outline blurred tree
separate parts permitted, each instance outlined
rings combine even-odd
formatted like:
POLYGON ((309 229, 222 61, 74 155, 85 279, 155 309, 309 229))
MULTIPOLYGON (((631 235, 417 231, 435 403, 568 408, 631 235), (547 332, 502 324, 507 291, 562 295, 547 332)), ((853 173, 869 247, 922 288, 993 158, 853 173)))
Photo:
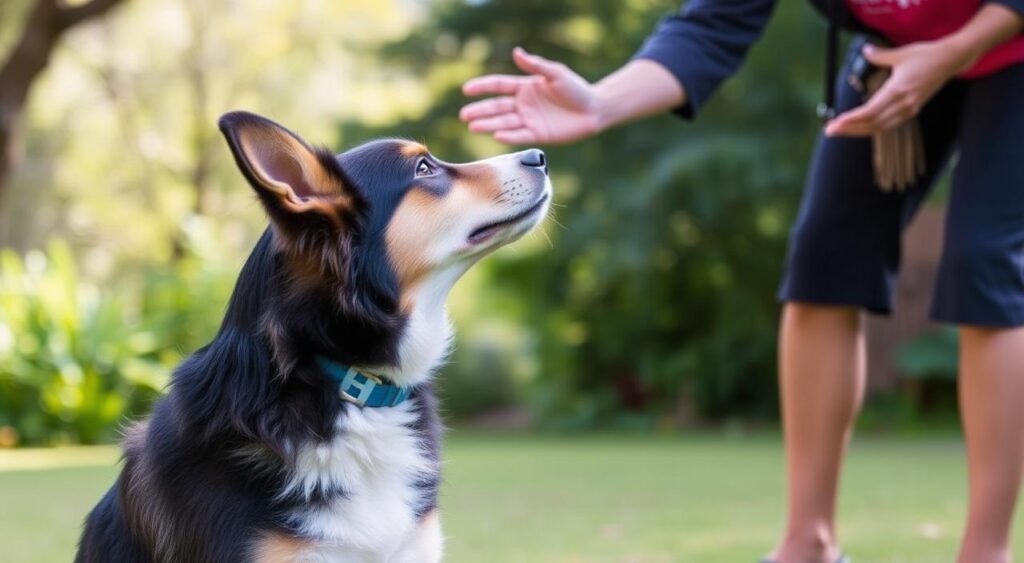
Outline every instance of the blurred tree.
POLYGON ((124 0, 91 0, 85 3, 69 6, 58 0, 36 0, 28 11, 23 28, 6 58, 0 66, 0 194, 2 196, 11 168, 14 164, 14 144, 19 124, 31 86, 46 67, 57 43, 68 30, 81 23, 104 14, 124 0))
MULTIPOLYGON (((363 76, 363 62, 351 56, 352 47, 369 48, 405 35, 414 15, 396 0, 374 2, 158 0, 126 3, 101 25, 84 26, 61 41, 27 99, 18 132, 24 156, 11 177, 0 213, 0 323, 0 427, 12 426, 26 443, 108 440, 126 416, 141 414, 179 360, 212 338, 242 262, 267 222, 261 208, 238 171, 215 126, 218 115, 231 109, 247 109, 271 116, 319 144, 329 139, 337 120, 345 115, 378 116, 401 108, 403 95, 363 76)), ((0 54, 16 46, 35 0, 0 0, 0 54)))
MULTIPOLYGON (((136 262, 173 260, 182 253, 182 225, 193 215, 211 217, 241 255, 266 223, 237 172, 215 127, 218 115, 232 109, 247 109, 269 115, 318 142, 329 137, 336 119, 347 114, 371 115, 396 107, 387 103, 400 94, 375 91, 372 80, 347 80, 361 72, 361 63, 350 56, 351 45, 368 48, 406 33, 412 19, 391 0, 367 5, 348 2, 315 2, 164 0, 126 5, 102 24, 75 34, 58 50, 26 108, 22 139, 25 158, 12 178, 0 212, 0 243, 23 251, 43 246, 49 237, 60 236, 104 259, 82 261, 87 276, 109 275, 120 266, 129 274, 136 262)), ((4 13, 16 18, 21 12, 0 0, 4 13)), ((4 17, 0 17, 0 51, 5 45, 4 17)))
MULTIPOLYGON (((774 295, 784 253, 788 225, 794 213, 806 161, 816 125, 812 109, 818 92, 820 23, 803 4, 780 3, 768 32, 739 75, 727 83, 694 124, 685 126, 671 116, 608 132, 578 145, 549 148, 560 228, 552 230, 553 248, 503 254, 484 268, 473 316, 516 314, 524 330, 536 332, 529 353, 540 359, 533 403, 550 423, 568 427, 619 422, 632 425, 645 416, 649 425, 664 416, 705 419, 770 416, 775 412, 774 343, 778 309, 774 295)), ((436 1, 432 15, 406 39, 383 50, 384 68, 402 68, 418 74, 431 91, 422 113, 382 127, 349 122, 341 127, 343 138, 359 139, 374 135, 401 135, 424 139, 439 156, 454 160, 509 150, 482 136, 469 135, 456 116, 466 100, 458 90, 462 81, 481 72, 514 72, 509 55, 515 44, 565 63, 591 79, 598 79, 626 61, 654 27, 658 16, 679 7, 674 0, 572 0, 556 3, 539 0, 436 1)), ((459 343, 473 345, 472 320, 459 343)))

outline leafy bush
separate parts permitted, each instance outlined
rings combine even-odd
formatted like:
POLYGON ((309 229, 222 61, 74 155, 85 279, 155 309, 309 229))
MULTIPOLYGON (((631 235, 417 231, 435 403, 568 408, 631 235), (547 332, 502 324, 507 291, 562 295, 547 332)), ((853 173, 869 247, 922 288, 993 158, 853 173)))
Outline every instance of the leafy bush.
POLYGON ((155 341, 141 334, 133 338, 125 338, 123 311, 125 303, 114 296, 102 294, 98 287, 78 281, 74 260, 66 244, 53 242, 46 253, 32 251, 22 259, 8 249, 0 254, 0 418, 0 425, 14 427, 23 442, 31 443, 72 441, 90 443, 108 439, 123 415, 146 408, 164 381, 163 371, 154 353, 155 341))
POLYGON ((925 333, 902 345, 897 351, 895 361, 903 379, 902 390, 902 398, 911 406, 919 418, 949 415, 958 411, 957 388, 958 359, 957 330, 950 327, 945 327, 939 330, 925 333))
POLYGON ((926 333, 906 343, 897 351, 896 362, 901 374, 913 380, 927 380, 932 379, 950 382, 956 382, 958 368, 957 339, 956 329, 945 328, 937 331, 926 333))
POLYGON ((188 353, 211 337, 220 318, 216 312, 225 302, 234 277, 195 247, 171 269, 157 265, 146 265, 104 287, 81 279, 69 245, 56 239, 44 252, 30 251, 22 258, 10 250, 0 250, 0 427, 5 427, 6 440, 29 444, 70 443, 94 443, 113 440, 125 418, 145 414, 166 383, 171 369, 188 353))
POLYGON ((514 355, 502 342, 478 334, 460 336, 462 344, 454 350, 450 363, 438 373, 437 383, 444 413, 450 419, 467 419, 495 409, 512 406, 517 400, 517 392, 513 373, 516 363, 514 355))

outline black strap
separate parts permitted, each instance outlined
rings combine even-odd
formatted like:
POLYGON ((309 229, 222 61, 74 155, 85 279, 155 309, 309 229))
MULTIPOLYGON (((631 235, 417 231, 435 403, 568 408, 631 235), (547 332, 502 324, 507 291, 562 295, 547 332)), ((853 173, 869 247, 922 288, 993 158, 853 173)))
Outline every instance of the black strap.
POLYGON ((839 12, 837 4, 838 0, 827 0, 827 18, 828 22, 826 50, 824 85, 824 100, 818 109, 818 116, 823 120, 827 121, 835 117, 835 85, 837 70, 837 59, 839 35, 839 27, 837 23, 839 12))

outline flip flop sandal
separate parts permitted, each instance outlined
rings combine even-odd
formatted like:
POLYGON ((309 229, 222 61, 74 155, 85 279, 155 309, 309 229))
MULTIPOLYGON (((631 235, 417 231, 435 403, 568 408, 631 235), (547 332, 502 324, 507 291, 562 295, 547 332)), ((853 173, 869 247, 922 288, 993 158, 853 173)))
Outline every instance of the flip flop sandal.
MULTIPOLYGON (((850 558, 843 553, 836 561, 836 563, 851 563, 850 558)), ((770 559, 762 559, 757 563, 778 563, 777 561, 770 559)))

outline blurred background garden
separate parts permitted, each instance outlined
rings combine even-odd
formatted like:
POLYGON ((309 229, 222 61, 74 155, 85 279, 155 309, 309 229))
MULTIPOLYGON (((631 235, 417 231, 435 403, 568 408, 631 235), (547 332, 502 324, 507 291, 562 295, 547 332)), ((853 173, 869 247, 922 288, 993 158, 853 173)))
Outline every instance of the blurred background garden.
MULTIPOLYGON (((0 524, 17 562, 67 560, 83 515, 114 476, 115 450, 76 446, 114 443, 125 421, 145 414, 179 361, 212 338, 242 262, 267 222, 214 126, 218 115, 235 108, 256 111, 338 151, 379 135, 414 138, 448 161, 468 160, 508 151, 485 136, 468 134, 457 118, 463 81, 486 71, 512 72, 510 53, 516 44, 567 64, 596 81, 628 58, 677 0, 397 0, 357 1, 191 0, 1 0, 0 9, 0 524)), ((770 548, 781 516, 782 480, 775 381, 776 286, 817 123, 813 110, 820 94, 823 24, 804 2, 780 2, 768 31, 739 76, 726 83, 695 124, 660 116, 570 147, 547 147, 558 205, 544 232, 503 250, 462 279, 450 303, 458 334, 456 352, 438 380, 453 437, 446 493, 452 561, 732 561, 753 558, 770 548)), ((951 333, 923 321, 941 233, 942 189, 908 234, 896 319, 871 321, 870 396, 844 500, 850 541, 869 561, 940 561, 950 559, 964 509, 960 439, 956 431, 955 342, 951 333), (889 505, 892 521, 880 522, 873 511, 889 505)))

